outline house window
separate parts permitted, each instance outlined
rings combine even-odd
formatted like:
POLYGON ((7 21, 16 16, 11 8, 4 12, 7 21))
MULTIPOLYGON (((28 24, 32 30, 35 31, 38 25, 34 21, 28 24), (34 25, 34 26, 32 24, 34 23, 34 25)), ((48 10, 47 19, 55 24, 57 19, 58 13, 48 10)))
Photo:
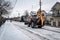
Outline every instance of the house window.
POLYGON ((58 9, 58 13, 59 15, 59 11, 58 9))
POLYGON ((57 14, 60 15, 60 10, 57 10, 57 14))
POLYGON ((58 22, 58 26, 60 26, 60 22, 58 22))
POLYGON ((58 11, 54 10, 53 13, 56 14, 57 12, 58 11))
POLYGON ((59 9, 59 13, 60 15, 60 11, 59 9))
POLYGON ((60 15, 60 10, 56 10, 54 11, 55 15, 60 15))

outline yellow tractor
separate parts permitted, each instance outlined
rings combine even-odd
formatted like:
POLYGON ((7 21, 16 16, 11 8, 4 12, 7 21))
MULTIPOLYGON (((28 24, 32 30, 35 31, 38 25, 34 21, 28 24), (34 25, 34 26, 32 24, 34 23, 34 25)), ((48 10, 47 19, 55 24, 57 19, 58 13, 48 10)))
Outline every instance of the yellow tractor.
POLYGON ((36 15, 31 15, 28 20, 28 27, 32 26, 30 27, 34 28, 35 27, 42 28, 43 25, 44 27, 44 16, 43 18, 42 13, 40 9, 38 10, 36 15))
POLYGON ((44 19, 44 18, 40 9, 37 11, 37 15, 36 19, 40 20, 42 22, 40 22, 42 26, 44 26, 44 22, 45 24, 44 19))

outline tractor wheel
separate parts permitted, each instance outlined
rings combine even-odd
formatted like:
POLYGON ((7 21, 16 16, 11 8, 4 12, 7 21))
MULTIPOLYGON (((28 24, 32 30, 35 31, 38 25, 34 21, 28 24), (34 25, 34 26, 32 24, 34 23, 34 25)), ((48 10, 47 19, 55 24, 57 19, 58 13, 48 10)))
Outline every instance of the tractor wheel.
POLYGON ((34 27, 34 23, 32 21, 31 26, 33 29, 34 27))
POLYGON ((42 28, 42 26, 41 19, 38 24, 38 28, 42 28))
POLYGON ((25 22, 24 24, 26 25, 28 23, 25 22))
POLYGON ((42 28, 42 25, 41 25, 39 26, 38 27, 38 28, 42 28))
POLYGON ((28 24, 28 27, 30 27, 30 24, 28 24))

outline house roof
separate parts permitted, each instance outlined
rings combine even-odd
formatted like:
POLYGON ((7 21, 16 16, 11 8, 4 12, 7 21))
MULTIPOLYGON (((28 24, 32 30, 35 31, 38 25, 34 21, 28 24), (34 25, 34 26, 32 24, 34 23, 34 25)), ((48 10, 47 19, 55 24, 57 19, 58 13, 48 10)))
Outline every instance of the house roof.
POLYGON ((51 13, 47 13, 46 16, 51 16, 52 14, 51 13))
POLYGON ((42 14, 43 13, 47 14, 45 10, 42 10, 42 14))
POLYGON ((60 6, 60 2, 56 2, 54 6, 51 8, 54 9, 54 8, 58 3, 60 6))
POLYGON ((32 15, 36 15, 37 14, 36 11, 31 11, 30 14, 32 15))

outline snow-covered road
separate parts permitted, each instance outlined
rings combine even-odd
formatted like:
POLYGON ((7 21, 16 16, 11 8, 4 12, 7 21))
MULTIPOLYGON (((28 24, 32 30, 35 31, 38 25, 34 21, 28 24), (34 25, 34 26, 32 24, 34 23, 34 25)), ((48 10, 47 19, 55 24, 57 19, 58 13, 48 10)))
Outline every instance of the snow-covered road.
POLYGON ((27 25, 24 25, 24 23, 21 23, 21 22, 13 22, 13 24, 14 24, 19 27, 26 30, 32 33, 38 34, 37 35, 42 36, 42 38, 46 38, 46 40, 60 40, 60 33, 59 32, 60 32, 60 28, 54 28, 54 27, 44 26, 43 28, 45 27, 45 29, 34 29, 30 27, 27 27, 27 25), (47 29, 47 28, 50 29, 51 31, 48 30, 44 30, 47 29), (58 33, 53 31, 58 31, 58 33), (46 28, 46 27, 48 27, 46 28), (52 31, 52 30, 54 30, 52 31), (22 26, 21 26, 22 25, 22 26))
POLYGON ((41 29, 39 28, 35 29, 37 28, 26 27, 28 26, 26 24, 25 26, 23 22, 19 22, 11 21, 13 22, 7 21, 0 27, 0 40, 60 40, 60 28, 51 27, 49 26, 45 26, 41 29), (48 29, 50 30, 45 30, 48 29), (44 28, 45 28, 45 29, 44 30, 44 28), (57 32, 56 33, 56 31, 57 31, 57 32))
POLYGON ((33 40, 31 39, 26 35, 16 28, 11 22, 7 21, 6 20, 5 24, 0 27, 0 40, 33 40))

